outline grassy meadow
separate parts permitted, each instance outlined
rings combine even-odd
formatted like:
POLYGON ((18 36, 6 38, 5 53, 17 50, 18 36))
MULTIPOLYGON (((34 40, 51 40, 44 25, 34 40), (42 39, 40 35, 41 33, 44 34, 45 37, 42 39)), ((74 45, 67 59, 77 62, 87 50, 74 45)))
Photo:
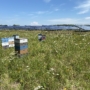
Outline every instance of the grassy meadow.
POLYGON ((10 31, 8 30, 6 31, 0 31, 0 38, 5 37, 9 37, 15 34, 17 34, 21 37, 27 38, 28 40, 28 55, 26 55, 20 58, 15 56, 14 48, 3 49, 0 44, 0 90, 90 90, 90 32, 83 32, 63 31, 34 31, 14 30, 10 31), (46 40, 41 42, 39 41, 38 40, 38 34, 40 33, 45 34, 46 36, 46 40))

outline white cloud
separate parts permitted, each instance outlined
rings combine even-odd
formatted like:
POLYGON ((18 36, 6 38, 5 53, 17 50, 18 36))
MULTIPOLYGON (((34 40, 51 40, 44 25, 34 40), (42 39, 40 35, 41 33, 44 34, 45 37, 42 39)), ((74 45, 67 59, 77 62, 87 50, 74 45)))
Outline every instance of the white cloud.
POLYGON ((39 14, 43 14, 49 12, 47 11, 39 11, 35 13, 39 14))
POLYGON ((37 14, 44 14, 46 12, 40 11, 38 11, 37 14))
POLYGON ((90 10, 83 10, 78 13, 79 14, 84 14, 88 12, 90 10))
POLYGON ((34 19, 38 17, 39 16, 32 16, 31 19, 34 19))
MULTIPOLYGON (((88 20, 84 18, 80 19, 74 18, 58 18, 60 19, 56 19, 48 20, 49 23, 54 24, 89 24, 90 22, 90 20, 88 20), (84 21, 84 22, 83 23, 83 21, 84 21)), ((88 17, 88 19, 89 19, 89 18, 88 17)))
POLYGON ((56 7, 55 11, 59 11, 58 7, 57 9, 56 7))
POLYGON ((39 14, 39 15, 42 14, 48 13, 50 11, 37 11, 35 12, 30 13, 32 14, 28 14, 28 16, 31 16, 39 14))
POLYGON ((37 15, 45 14, 49 14, 53 12, 54 11, 36 11, 38 12, 34 12, 34 14, 39 14, 37 15))
POLYGON ((80 3, 79 5, 74 8, 79 9, 80 9, 80 13, 79 11, 78 14, 84 14, 89 12, 90 10, 90 0, 85 0, 85 1, 80 3))
POLYGON ((29 16, 40 15, 44 14, 48 14, 52 13, 56 11, 59 11, 61 9, 55 8, 53 10, 49 11, 50 10, 44 11, 39 11, 33 12, 30 14, 27 15, 29 16))
POLYGON ((90 20, 90 17, 87 17, 84 19, 89 20, 90 20))
POLYGON ((52 0, 43 0, 47 3, 48 3, 52 0))
POLYGON ((61 18, 59 19, 55 19, 49 20, 50 22, 59 23, 66 23, 64 24, 68 23, 66 24, 74 23, 78 21, 78 19, 65 18, 61 18))
POLYGON ((67 3, 63 3, 58 6, 63 6, 67 3))
POLYGON ((18 17, 20 15, 15 15, 15 17, 18 17))
POLYGON ((28 14, 28 16, 33 16, 35 14, 28 14))
POLYGON ((0 20, 0 23, 4 25, 7 24, 5 25, 9 25, 18 24, 19 26, 19 20, 21 19, 17 18, 13 17, 15 18, 8 18, 10 17, 6 18, 2 20, 0 20))
POLYGON ((31 26, 35 25, 39 25, 39 23, 35 21, 33 23, 32 21, 30 25, 33 25, 31 26))

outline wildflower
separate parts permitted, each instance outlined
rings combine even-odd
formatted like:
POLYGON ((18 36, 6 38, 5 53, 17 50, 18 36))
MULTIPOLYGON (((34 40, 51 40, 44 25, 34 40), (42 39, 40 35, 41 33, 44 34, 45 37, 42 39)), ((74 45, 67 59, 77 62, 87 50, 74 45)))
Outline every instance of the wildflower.
POLYGON ((50 68, 50 71, 54 71, 54 68, 50 68))
POLYGON ((77 45, 79 44, 74 44, 77 45))
POLYGON ((28 68, 30 66, 25 66, 28 68))
POLYGON ((60 74, 57 73, 56 75, 58 76, 60 74))
POLYGON ((52 74, 55 75, 54 71, 52 74))
POLYGON ((56 43, 56 41, 53 42, 56 43))
POLYGON ((57 49, 56 52, 57 53, 58 53, 57 49))
POLYGON ((67 90, 65 87, 63 90, 67 90))
POLYGON ((50 74, 50 72, 46 72, 49 74, 50 74))
POLYGON ((44 89, 43 86, 37 86, 34 90, 44 89))
POLYGON ((10 56, 15 55, 15 52, 11 52, 13 53, 10 53, 10 56))

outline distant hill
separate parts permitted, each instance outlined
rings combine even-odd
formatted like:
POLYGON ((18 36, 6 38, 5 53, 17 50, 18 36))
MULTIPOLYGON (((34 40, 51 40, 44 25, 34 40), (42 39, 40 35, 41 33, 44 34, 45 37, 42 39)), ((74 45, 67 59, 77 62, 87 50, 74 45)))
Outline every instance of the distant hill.
POLYGON ((79 30, 83 31, 86 30, 90 30, 90 25, 80 25, 66 24, 62 24, 58 25, 46 25, 36 26, 24 25, 26 26, 14 25, 10 26, 6 25, 0 25, 0 30, 6 30, 4 29, 14 30, 12 29, 18 30, 22 29, 23 30, 70 30, 81 31, 79 30))

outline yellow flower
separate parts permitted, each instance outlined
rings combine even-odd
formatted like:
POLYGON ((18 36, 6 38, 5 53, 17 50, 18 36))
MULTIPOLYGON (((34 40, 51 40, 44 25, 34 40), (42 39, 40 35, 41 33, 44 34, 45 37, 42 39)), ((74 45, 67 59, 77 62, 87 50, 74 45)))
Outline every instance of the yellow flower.
POLYGON ((66 88, 63 89, 66 90, 66 88))

